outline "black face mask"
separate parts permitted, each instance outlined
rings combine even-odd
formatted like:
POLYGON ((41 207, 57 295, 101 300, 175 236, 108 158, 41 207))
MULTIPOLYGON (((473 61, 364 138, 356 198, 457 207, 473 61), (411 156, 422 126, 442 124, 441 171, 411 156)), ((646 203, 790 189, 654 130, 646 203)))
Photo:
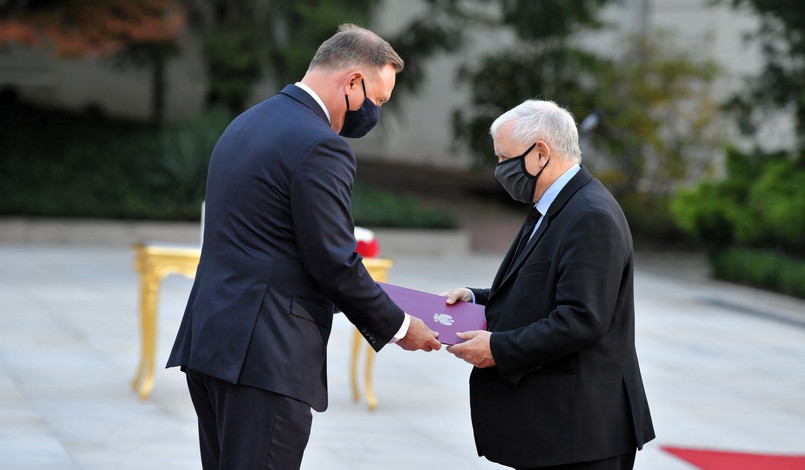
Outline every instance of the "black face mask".
POLYGON ((361 106, 358 110, 351 111, 349 108, 349 102, 347 94, 345 97, 347 108, 343 126, 339 134, 344 137, 353 138, 359 138, 365 135, 376 125, 379 120, 381 108, 370 100, 366 95, 365 85, 362 78, 362 85, 365 98, 361 106))
POLYGON ((550 159, 536 175, 532 175, 527 172, 524 159, 528 153, 535 148, 536 143, 531 146, 522 154, 504 161, 497 163, 494 173, 496 178, 506 190, 514 200, 526 203, 533 203, 537 180, 549 162, 550 159))

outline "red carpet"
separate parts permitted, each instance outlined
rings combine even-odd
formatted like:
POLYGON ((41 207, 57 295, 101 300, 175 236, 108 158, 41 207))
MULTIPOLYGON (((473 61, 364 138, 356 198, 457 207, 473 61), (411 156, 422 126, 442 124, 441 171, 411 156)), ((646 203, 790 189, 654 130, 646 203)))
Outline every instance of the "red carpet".
POLYGON ((672 454, 681 459, 686 461, 703 470, 805 470, 805 456, 795 456, 773 455, 741 453, 718 451, 691 449, 663 446, 663 450, 672 454))

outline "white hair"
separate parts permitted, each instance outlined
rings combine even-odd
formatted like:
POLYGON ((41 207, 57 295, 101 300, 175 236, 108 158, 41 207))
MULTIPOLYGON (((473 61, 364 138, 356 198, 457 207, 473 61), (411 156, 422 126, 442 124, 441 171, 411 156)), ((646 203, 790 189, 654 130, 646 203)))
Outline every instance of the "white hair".
POLYGON ((526 145, 542 140, 563 159, 577 163, 581 162, 578 132, 574 118, 569 111, 559 106, 554 101, 530 100, 526 101, 504 113, 493 122, 490 128, 490 133, 494 140, 500 126, 508 122, 515 121, 514 129, 511 135, 513 139, 526 145))

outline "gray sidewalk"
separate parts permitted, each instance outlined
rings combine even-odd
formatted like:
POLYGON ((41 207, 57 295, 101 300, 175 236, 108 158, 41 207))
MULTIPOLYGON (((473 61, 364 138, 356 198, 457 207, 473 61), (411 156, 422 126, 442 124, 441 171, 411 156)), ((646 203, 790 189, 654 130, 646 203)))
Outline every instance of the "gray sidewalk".
MULTIPOLYGON (((152 397, 142 403, 130 387, 139 355, 138 278, 133 269, 133 254, 128 247, 0 245, 0 469, 200 469, 195 418, 180 371, 159 369, 152 397)), ((658 437, 638 455, 636 469, 680 470, 695 468, 661 451, 661 445, 762 453, 805 454, 805 301, 708 280, 701 272, 701 259, 638 254, 636 286, 638 350, 658 437)), ((352 327, 339 315, 329 346, 330 410, 314 415, 313 430, 303 469, 361 469, 500 468, 475 456, 468 411, 467 378, 470 368, 444 351, 408 353, 392 345, 377 356, 374 378, 380 408, 371 414, 364 403, 352 403, 347 374, 352 327)), ((490 284, 500 256, 436 257, 396 256, 389 281, 437 293, 453 286, 490 284)), ((179 322, 191 280, 171 275, 162 284, 159 311, 158 363, 163 365, 179 322)))

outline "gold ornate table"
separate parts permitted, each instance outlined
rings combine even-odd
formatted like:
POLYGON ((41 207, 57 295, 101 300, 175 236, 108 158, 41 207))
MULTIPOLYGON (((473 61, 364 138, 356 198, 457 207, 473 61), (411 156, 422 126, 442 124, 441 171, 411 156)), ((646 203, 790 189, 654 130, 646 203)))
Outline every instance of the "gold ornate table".
MULTIPOLYGON (((358 358, 360 351, 361 345, 366 345, 365 381, 364 389, 367 402, 371 411, 375 410, 377 406, 377 400, 374 394, 372 378, 372 371, 375 352, 365 341, 362 336, 356 328, 353 333, 353 343, 350 372, 353 395, 353 399, 356 403, 360 397, 357 374, 358 358)), ((382 282, 387 282, 388 270, 392 267, 393 262, 387 259, 373 258, 364 258, 363 263, 369 273, 375 281, 382 282)))
MULTIPOLYGON (((132 385, 133 390, 137 391, 143 401, 148 397, 154 387, 154 368, 156 348, 157 312, 159 288, 163 278, 174 273, 194 278, 199 260, 200 249, 196 246, 157 244, 135 244, 133 248, 135 252, 135 269, 140 275, 140 303, 141 349, 140 363, 132 385)), ((357 368, 361 345, 366 342, 356 329, 353 334, 353 340, 350 373, 353 398, 357 402, 360 397, 357 368)), ((388 271, 393 264, 391 260, 378 258, 365 258, 362 262, 375 281, 383 282, 387 280, 388 271)), ((370 409, 376 410, 377 400, 374 394, 372 382, 372 370, 375 351, 367 345, 364 392, 370 409)))
POLYGON ((175 273, 194 278, 199 260, 200 249, 192 246, 137 244, 133 247, 136 255, 135 262, 135 270, 140 273, 140 313, 141 335, 141 355, 138 369, 132 384, 132 388, 137 391, 143 400, 148 397, 153 388, 154 382, 154 367, 156 347, 157 312, 159 288, 163 278, 168 275, 175 273))

